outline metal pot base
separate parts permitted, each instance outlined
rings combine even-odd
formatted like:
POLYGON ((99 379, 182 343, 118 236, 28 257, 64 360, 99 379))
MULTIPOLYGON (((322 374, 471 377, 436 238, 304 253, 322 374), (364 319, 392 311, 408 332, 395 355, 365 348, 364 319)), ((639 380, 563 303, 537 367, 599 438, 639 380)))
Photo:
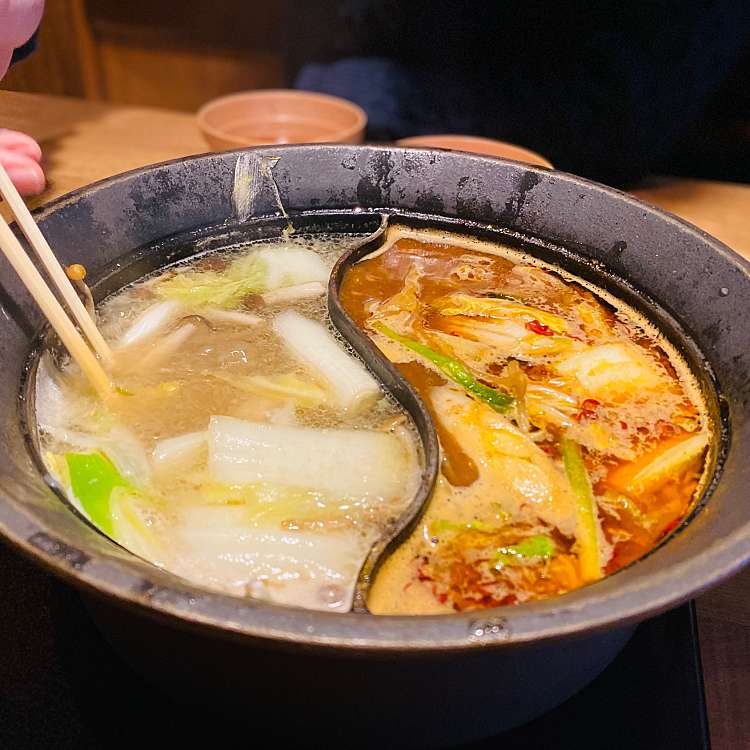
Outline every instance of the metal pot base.
POLYGON ((266 644, 247 639, 225 640, 208 633, 178 628, 97 597, 83 596, 88 611, 108 642, 140 675, 182 706, 189 707, 201 721, 229 722, 234 729, 251 731, 295 747, 347 746, 351 742, 362 748, 407 747, 446 747, 492 736, 533 720, 561 704, 596 678, 625 646, 634 631, 633 626, 597 634, 580 640, 470 653, 453 652, 421 657, 404 652, 373 656, 310 651, 302 647, 272 650, 266 644))

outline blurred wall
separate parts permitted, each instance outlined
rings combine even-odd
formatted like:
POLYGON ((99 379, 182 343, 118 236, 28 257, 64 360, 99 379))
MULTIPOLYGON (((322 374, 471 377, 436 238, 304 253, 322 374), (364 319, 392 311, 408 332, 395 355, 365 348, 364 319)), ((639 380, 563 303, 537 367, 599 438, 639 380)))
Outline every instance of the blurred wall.
POLYGON ((39 33, 37 50, 10 70, 0 87, 12 90, 78 96, 124 104, 157 106, 193 110, 210 98, 237 90, 285 85, 281 3, 271 0, 115 0, 47 0, 47 8, 39 33))

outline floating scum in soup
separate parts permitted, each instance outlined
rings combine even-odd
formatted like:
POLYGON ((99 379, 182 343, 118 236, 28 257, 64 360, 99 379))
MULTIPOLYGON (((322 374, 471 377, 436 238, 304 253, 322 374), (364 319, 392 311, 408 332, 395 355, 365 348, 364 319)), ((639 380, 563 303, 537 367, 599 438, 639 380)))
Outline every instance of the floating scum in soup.
POLYGON ((58 372, 47 357, 41 362, 36 391, 37 415, 44 461, 74 505, 105 533, 136 554, 187 579, 221 591, 318 609, 349 611, 359 571, 372 546, 413 499, 421 474, 417 438, 409 419, 337 337, 328 321, 324 294, 333 261, 347 245, 343 238, 258 243, 218 255, 209 255, 134 284, 106 301, 99 312, 100 326, 114 348, 116 394, 102 402, 71 363, 58 372))
POLYGON ((513 250, 450 235, 390 229, 398 239, 352 267, 343 280, 341 299, 345 309, 420 393, 436 424, 442 451, 441 474, 424 517, 410 538, 384 563, 370 592, 368 608, 378 614, 445 612, 511 604, 558 595, 610 574, 643 555, 676 527, 690 509, 703 478, 710 428, 699 390, 686 365, 650 325, 625 305, 513 250))

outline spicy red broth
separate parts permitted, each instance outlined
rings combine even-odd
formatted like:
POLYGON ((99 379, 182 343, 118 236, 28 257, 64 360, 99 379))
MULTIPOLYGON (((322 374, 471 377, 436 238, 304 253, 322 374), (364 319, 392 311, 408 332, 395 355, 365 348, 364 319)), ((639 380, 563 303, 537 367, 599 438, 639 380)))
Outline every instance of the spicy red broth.
POLYGON ((444 612, 512 604, 561 594, 614 572, 645 554, 678 525, 694 504, 712 434, 699 391, 686 366, 649 324, 626 306, 549 268, 534 264, 513 249, 407 230, 389 249, 350 268, 340 295, 345 309, 420 393, 435 421, 442 449, 441 475, 427 511, 415 532, 382 567, 367 603, 372 612, 384 614, 444 612))

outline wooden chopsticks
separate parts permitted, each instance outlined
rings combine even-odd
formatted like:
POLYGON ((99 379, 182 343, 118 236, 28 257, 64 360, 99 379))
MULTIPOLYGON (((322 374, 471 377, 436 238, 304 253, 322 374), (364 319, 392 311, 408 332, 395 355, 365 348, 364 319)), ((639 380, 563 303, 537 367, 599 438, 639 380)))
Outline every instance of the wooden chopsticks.
POLYGON ((8 204, 24 234, 40 259, 70 310, 75 320, 88 339, 93 351, 70 319, 67 313, 30 258, 4 218, 0 215, 0 249, 16 272, 71 355, 94 387, 101 396, 111 394, 112 390, 110 379, 99 360, 107 364, 111 361, 111 351, 76 293, 65 272, 46 241, 2 165, 0 163, 0 193, 8 204))
POLYGON ((0 193, 7 202, 23 233, 42 262, 70 310, 79 326, 102 361, 108 364, 112 358, 111 351, 80 299, 62 267, 42 234, 23 200, 13 184, 4 168, 0 167, 0 193))

